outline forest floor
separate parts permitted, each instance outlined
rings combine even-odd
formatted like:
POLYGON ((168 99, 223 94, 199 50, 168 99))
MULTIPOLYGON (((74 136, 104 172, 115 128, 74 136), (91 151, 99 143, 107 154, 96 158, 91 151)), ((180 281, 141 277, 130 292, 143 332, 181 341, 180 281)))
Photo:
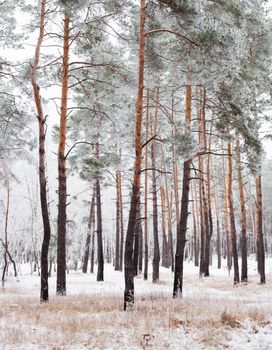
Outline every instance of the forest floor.
POLYGON ((134 311, 123 312, 123 294, 124 282, 122 273, 114 271, 111 265, 105 266, 105 283, 96 283, 94 275, 84 275, 80 272, 70 272, 67 276, 67 297, 55 297, 55 275, 50 280, 51 301, 46 304, 39 304, 39 276, 30 274, 24 266, 18 280, 9 277, 5 289, 0 291, 0 350, 27 350, 45 349, 56 350, 107 349, 175 349, 183 350, 214 349, 255 349, 272 349, 272 259, 267 259, 267 285, 258 285, 259 278, 256 272, 256 262, 252 257, 249 261, 249 283, 233 286, 233 276, 228 274, 224 260, 222 270, 217 270, 214 266, 210 270, 211 277, 199 279, 198 270, 192 263, 185 263, 184 294, 181 300, 172 300, 172 290, 173 276, 168 269, 161 269, 160 282, 152 285, 151 278, 144 282, 141 276, 135 278, 135 293, 136 301, 134 311))

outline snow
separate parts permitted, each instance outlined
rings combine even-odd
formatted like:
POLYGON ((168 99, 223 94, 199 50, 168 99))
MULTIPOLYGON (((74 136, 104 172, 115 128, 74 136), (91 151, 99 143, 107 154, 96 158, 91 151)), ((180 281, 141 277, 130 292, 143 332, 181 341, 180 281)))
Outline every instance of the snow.
MULTIPOLYGON (((105 265, 105 282, 96 282, 95 275, 72 271, 67 276, 67 297, 55 297, 55 276, 50 277, 50 303, 41 305, 39 301, 39 276, 30 274, 30 269, 28 265, 21 266, 21 273, 18 280, 10 276, 4 290, 0 290, 0 348, 5 350, 68 349, 74 350, 89 349, 209 349, 272 349, 272 309, 271 305, 272 293, 272 283, 269 275, 272 269, 272 259, 267 259, 267 285, 258 285, 259 277, 256 272, 256 261, 252 256, 249 260, 249 283, 233 286, 233 275, 229 276, 223 259, 223 266, 221 270, 211 267, 211 277, 199 279, 198 270, 192 263, 185 262, 184 285, 183 299, 172 300, 172 290, 173 276, 169 269, 160 268, 160 283, 152 284, 150 275, 148 281, 144 281, 141 275, 135 278, 135 310, 127 312, 123 312, 124 273, 116 272, 111 265, 105 265)), ((149 269, 151 275, 152 269, 151 265, 149 269)))

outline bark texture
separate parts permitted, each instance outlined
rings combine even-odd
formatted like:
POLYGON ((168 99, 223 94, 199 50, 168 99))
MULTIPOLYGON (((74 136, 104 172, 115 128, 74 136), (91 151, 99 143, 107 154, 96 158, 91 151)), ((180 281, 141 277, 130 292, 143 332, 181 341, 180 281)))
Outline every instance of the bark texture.
POLYGON ((64 20, 63 46, 62 81, 61 103, 60 116, 59 141, 58 154, 58 205, 57 240, 57 295, 66 295, 66 229, 67 215, 66 211, 67 207, 67 190, 66 167, 65 149, 66 141, 67 119, 68 84, 69 58, 69 43, 70 23, 69 16, 65 13, 64 20))
POLYGON ((142 162, 142 144, 141 140, 142 136, 142 126, 143 104, 144 76, 145 46, 145 34, 144 30, 145 26, 145 19, 146 15, 145 10, 145 0, 141 0, 140 17, 140 30, 139 61, 138 88, 136 112, 135 125, 135 158, 132 191, 128 223, 125 246, 125 280, 124 303, 124 310, 133 307, 134 301, 134 280, 133 257, 133 251, 134 231, 136 222, 137 210, 140 197, 141 172, 142 162))
POLYGON ((37 71, 39 64, 41 47, 44 37, 45 18, 46 8, 46 0, 42 0, 41 3, 40 22, 39 27, 39 35, 35 51, 35 55, 31 73, 31 81, 33 90, 38 122, 39 134, 39 174, 40 196, 40 200, 43 224, 43 239, 41 253, 41 281, 40 298, 41 302, 46 302, 49 300, 48 271, 48 256, 51 232, 50 221, 49 216, 47 196, 46 166, 45 153, 45 149, 46 127, 45 129, 46 118, 44 115, 42 103, 41 104, 40 89, 37 80, 37 71))

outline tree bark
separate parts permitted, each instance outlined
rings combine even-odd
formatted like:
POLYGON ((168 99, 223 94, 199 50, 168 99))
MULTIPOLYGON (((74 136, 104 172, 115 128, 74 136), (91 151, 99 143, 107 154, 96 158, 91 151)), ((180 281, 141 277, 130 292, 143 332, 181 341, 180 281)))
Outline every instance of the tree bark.
POLYGON ((119 192, 119 171, 116 171, 116 228, 115 247, 115 262, 114 267, 115 271, 120 271, 120 211, 119 192))
POLYGON ((235 224, 235 220, 233 202, 233 188, 232 184, 233 180, 232 172, 233 172, 231 148, 231 144, 229 142, 228 145, 228 163, 229 167, 228 184, 228 200, 229 206, 230 224, 231 228, 232 246, 232 251, 234 270, 234 284, 240 283, 239 282, 239 268, 238 261, 237 242, 236 229, 235 224))
POLYGON ((66 166, 65 150, 66 140, 67 118, 68 87, 69 56, 69 47, 70 21, 69 16, 65 13, 64 20, 63 47, 62 79, 62 88, 61 99, 60 120, 59 137, 58 158, 58 211, 57 234, 57 295, 66 295, 66 228, 67 216, 66 212, 67 206, 67 189, 66 166))
POLYGON ((45 149, 46 127, 45 129, 46 118, 44 115, 40 94, 40 89, 37 80, 37 71, 40 59, 40 52, 44 36, 46 5, 46 0, 41 0, 41 7, 39 29, 39 35, 36 47, 34 60, 31 72, 31 80, 34 96, 36 110, 37 114, 39 131, 39 174, 40 196, 40 200, 43 224, 43 238, 41 254, 41 281, 40 298, 41 302, 47 302, 49 299, 48 274, 48 256, 51 232, 50 222, 48 209, 47 192, 46 170, 45 149))
MULTIPOLYGON (((177 229, 177 240, 175 260, 174 284, 173 289, 173 297, 175 298, 182 295, 183 285, 183 271, 184 253, 186 241, 186 236, 187 226, 189 201, 190 181, 190 169, 192 161, 189 159, 184 162, 183 172, 182 189, 181 207, 179 223, 177 229)), ((189 132, 190 130, 191 119, 192 97, 192 90, 190 85, 186 85, 186 127, 189 132)))
POLYGON ((238 181, 239 195, 240 201, 241 223, 241 247, 242 263, 241 278, 241 282, 247 282, 248 278, 247 273, 247 224, 246 213, 245 202, 243 184, 243 180, 241 163, 240 146, 239 140, 236 141, 237 157, 237 165, 238 181))
MULTIPOLYGON (((223 193, 224 199, 224 231, 226 239, 227 260, 227 265, 229 273, 230 273, 232 265, 232 264, 231 243, 228 216, 228 210, 229 206, 228 202, 227 183, 226 177, 225 160, 225 155, 223 155, 222 158, 223 178, 223 189, 224 195, 223 193)), ((223 147, 224 149, 224 144, 223 147)))
POLYGON ((264 248, 263 231, 263 220, 262 216, 263 212, 262 206, 263 208, 262 199, 262 180, 261 175, 260 175, 256 177, 256 200, 257 212, 256 219, 257 237, 257 247, 258 265, 258 269, 260 276, 260 282, 261 284, 265 284, 266 280, 265 273, 265 252, 264 248))
POLYGON ((121 272, 123 269, 123 258, 124 240, 124 228, 123 209, 123 205, 122 186, 122 178, 121 173, 120 171, 119 182, 119 194, 118 192, 119 198, 120 216, 120 238, 120 259, 119 266, 121 272))
MULTIPOLYGON (((215 204, 216 220, 217 238, 216 237, 217 256, 217 268, 220 269, 221 269, 221 254, 222 256, 221 250, 222 244, 221 240, 220 225, 219 203, 218 196, 218 179, 215 178, 215 176, 214 175, 215 180, 215 186, 214 184, 215 190, 215 204)), ((216 174, 218 174, 218 170, 216 166, 215 170, 216 174)))
POLYGON ((162 220, 161 218, 162 232, 162 266, 167 268, 169 267, 168 262, 169 262, 168 255, 168 247, 166 233, 166 228, 165 209, 165 192, 164 187, 161 187, 160 191, 161 199, 161 212, 162 220))
POLYGON ((89 218, 88 227, 88 231, 85 248, 83 263, 82 270, 83 273, 87 273, 88 264, 90 247, 91 241, 92 232, 93 228, 92 226, 93 218, 95 207, 95 196, 96 196, 95 192, 95 188, 93 188, 92 198, 91 202, 89 218))
POLYGON ((124 310, 133 307, 134 303, 134 280, 133 257, 133 245, 134 231, 136 222, 137 210, 140 197, 141 170, 142 164, 142 144, 141 140, 142 136, 142 126, 143 104, 144 76, 145 48, 145 19, 146 15, 145 10, 145 0, 141 0, 140 17, 140 33, 139 37, 140 41, 139 48, 139 61, 138 84, 137 104, 136 108, 135 127, 135 158, 133 182, 128 224, 125 247, 125 280, 124 303, 124 310))
POLYGON ((156 144, 156 140, 155 138, 157 130, 157 117, 158 113, 159 93, 159 88, 157 88, 156 103, 154 116, 154 120, 152 136, 154 138, 152 142, 151 152, 152 164, 152 188, 153 210, 153 238, 154 242, 153 251, 153 261, 152 263, 153 267, 153 271, 152 278, 153 282, 157 282, 159 279, 160 252, 158 232, 158 215, 157 192, 157 186, 156 163, 156 151, 157 149, 156 144))
MULTIPOLYGON (((102 226, 102 210, 101 197, 100 184, 100 180, 98 177, 96 180, 96 193, 97 213, 96 211, 97 217, 97 231, 96 229, 97 237, 97 258, 98 264, 97 277, 97 281, 104 281, 104 260, 103 247, 102 226)), ((97 143, 96 148, 96 156, 98 160, 99 158, 99 146, 97 143)))
MULTIPOLYGON (((145 171, 144 192, 144 214, 145 218, 144 225, 144 280, 148 280, 148 252, 149 246, 148 242, 149 238, 148 231, 148 173, 149 172, 145 171)), ((148 167, 148 143, 147 145, 149 134, 149 89, 147 89, 146 104, 146 121, 145 140, 146 144, 145 149, 145 169, 149 168, 148 167)))
POLYGON ((94 208, 92 218, 92 226, 93 228, 91 240, 91 250, 90 267, 90 273, 94 273, 94 267, 95 249, 95 228, 96 220, 95 206, 94 208))

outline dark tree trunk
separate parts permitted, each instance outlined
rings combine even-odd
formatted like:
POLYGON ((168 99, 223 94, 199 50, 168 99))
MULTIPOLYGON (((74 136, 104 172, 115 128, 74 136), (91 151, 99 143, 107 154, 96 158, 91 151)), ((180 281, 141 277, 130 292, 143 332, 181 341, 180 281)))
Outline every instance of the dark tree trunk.
POLYGON ((90 210, 88 226, 88 231, 85 248, 83 263, 82 270, 83 273, 87 273, 88 264, 90 247, 91 241, 91 237, 93 228, 92 226, 93 218, 95 207, 95 187, 93 190, 91 203, 90 210))
POLYGON ((182 296, 183 286, 183 271, 184 253, 186 241, 187 222, 188 216, 189 195, 190 185, 189 186, 190 178, 190 169, 191 161, 189 160, 184 163, 183 180, 182 193, 181 204, 180 221, 178 226, 177 237, 177 242, 175 260, 174 284, 173 291, 173 297, 182 296))
POLYGON ((122 188, 122 179, 121 174, 120 172, 119 185, 119 197, 120 215, 120 236, 121 234, 120 241, 120 264, 119 262, 120 271, 124 270, 123 269, 123 259, 124 237, 124 226, 123 211, 123 207, 122 188))
MULTIPOLYGON (((95 249, 95 231, 93 230, 91 240, 91 250, 90 267, 90 273, 94 273, 94 265, 95 249)), ((93 215, 93 228, 95 227, 95 215, 93 215)))
POLYGON ((140 198, 141 169, 142 157, 142 125, 143 103, 144 77, 145 46, 145 0, 141 0, 140 19, 140 28, 139 61, 138 88, 137 105, 136 109, 135 128, 135 158, 133 182, 128 224, 125 247, 125 280, 124 303, 124 311, 128 308, 132 308, 134 304, 134 280, 133 257, 133 251, 134 231, 136 222, 137 210, 139 204, 140 198))
POLYGON ((41 47, 44 37, 45 16, 46 8, 46 0, 42 0, 41 4, 40 20, 39 29, 40 27, 38 40, 36 46, 35 55, 31 73, 31 80, 34 96, 39 128, 39 173, 40 195, 40 199, 43 224, 43 240, 41 254, 41 283, 40 298, 41 302, 47 302, 49 299, 48 274, 48 256, 51 232, 48 208, 47 197, 46 167, 45 154, 45 139, 46 135, 45 126, 46 119, 44 116, 40 93, 40 89, 37 83, 37 71, 39 64, 41 47))
POLYGON ((140 213, 138 209, 137 221, 135 227, 134 242, 133 259, 134 272, 134 276, 137 276, 138 274, 138 269, 139 251, 139 239, 140 221, 140 213))
POLYGON ((97 212, 97 258, 98 264, 97 277, 97 281, 104 281, 104 263, 103 248, 102 227, 102 215, 101 202, 100 185, 100 181, 98 178, 96 181, 96 192, 97 212))
POLYGON ((153 130, 152 135, 154 138, 152 142, 151 152, 152 168, 152 189, 153 211, 153 244, 154 242, 153 251, 153 260, 152 264, 153 268, 152 278, 153 282, 157 282, 159 279, 159 275, 160 253, 159 241, 158 230, 158 215, 157 186, 156 163, 156 158, 157 152, 156 141, 155 137, 157 132, 157 121, 159 97, 159 88, 157 88, 156 101, 155 112, 154 117, 153 130))
MULTIPOLYGON (((144 225, 144 280, 148 280, 148 246, 149 248, 148 239, 148 187, 148 174, 146 170, 145 172, 144 185, 144 214, 145 218, 144 225)), ((149 127, 149 89, 147 89, 146 104, 146 122, 145 139, 146 143, 145 150, 145 167, 147 170, 148 166, 148 143, 149 131, 148 133, 149 127)))
MULTIPOLYGON (((190 169, 192 161, 188 160, 184 162, 183 173, 181 208, 179 220, 179 223, 177 227, 177 240, 175 260, 174 284, 173 289, 173 297, 182 296, 183 286, 183 273, 184 253, 186 241, 186 234, 187 228, 189 200, 190 182, 190 169)), ((191 112, 192 90, 190 85, 186 85, 186 129, 190 132, 191 116, 191 112)))
POLYGON ((257 247, 258 265, 258 269, 260 276, 260 282, 261 284, 265 284, 266 280, 265 273, 265 252, 264 248, 263 231, 263 226, 262 228, 263 223, 262 212, 263 214, 262 205, 263 207, 262 200, 262 179, 260 175, 256 177, 256 188, 257 210, 257 219, 256 223, 257 233, 257 247))
POLYGON ((143 235, 142 224, 140 221, 139 226, 139 252, 138 267, 139 273, 142 273, 143 267, 143 235))
MULTIPOLYGON (((157 282, 159 279, 159 274, 160 252, 159 244, 158 229, 158 217, 157 196, 156 174, 155 168, 156 166, 156 162, 157 161, 153 160, 154 154, 152 157, 152 185, 153 207, 153 238, 154 242, 153 251, 153 260, 152 264, 153 268, 152 278, 153 282, 157 282)), ((152 147, 154 146, 153 144, 152 147)))
POLYGON ((68 89, 69 54, 69 35, 70 31, 69 27, 70 21, 67 14, 65 14, 64 21, 63 47, 62 70, 62 90, 61 99, 60 120, 59 137, 58 160, 58 209, 57 232, 57 295, 66 295, 66 226, 67 216, 66 212, 67 206, 67 190, 66 167, 65 147, 66 143, 67 113, 68 89))
POLYGON ((238 259, 237 244, 237 240, 235 222, 232 191, 233 191, 232 181, 232 161, 231 146, 229 142, 228 147, 228 153, 229 173, 229 179, 228 196, 229 208, 230 222, 231 228, 232 246, 232 250, 234 269, 234 284, 240 283, 239 282, 239 270, 238 259))
POLYGON ((237 166, 238 180, 239 194, 240 200, 241 222, 241 229, 242 233, 241 240, 241 247, 242 263, 241 278, 241 282, 247 282, 248 278, 247 273, 247 230, 246 213, 245 202, 243 184, 243 180, 241 163, 240 148, 240 144, 238 139, 236 143, 237 155, 237 166))
POLYGON ((114 267, 115 271, 119 271, 120 269, 120 211, 119 192, 119 173, 117 170, 116 175, 116 228, 115 247, 115 262, 114 267))
POLYGON ((221 269, 221 242, 220 229, 219 218, 216 219, 217 236, 217 268, 220 269, 221 269))

